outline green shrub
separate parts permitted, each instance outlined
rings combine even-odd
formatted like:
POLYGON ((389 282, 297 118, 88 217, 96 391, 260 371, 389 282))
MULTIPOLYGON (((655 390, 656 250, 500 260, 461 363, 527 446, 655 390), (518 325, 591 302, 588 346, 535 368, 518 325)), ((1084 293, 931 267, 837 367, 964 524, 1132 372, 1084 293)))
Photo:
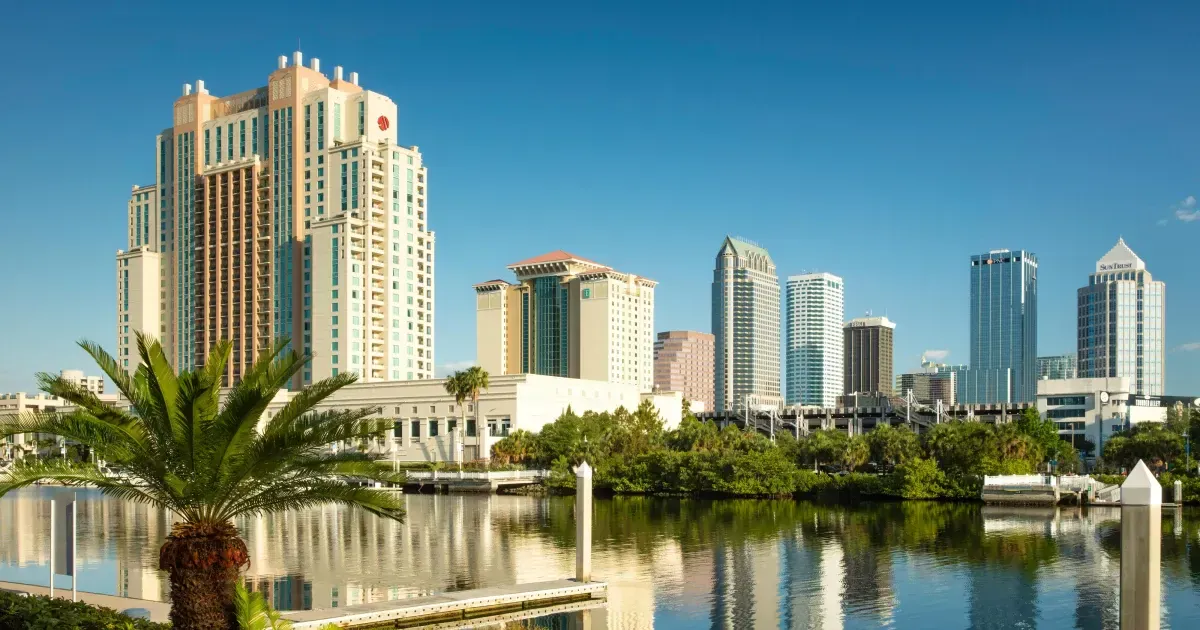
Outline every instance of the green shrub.
POLYGON ((169 624, 157 623, 128 617, 108 608, 97 607, 81 602, 73 602, 58 598, 52 600, 43 596, 22 597, 12 593, 0 592, 0 628, 18 628, 24 630, 76 629, 83 630, 169 630, 169 624))
POLYGON ((946 476, 938 467, 936 462, 930 459, 915 458, 897 466, 891 477, 892 492, 897 496, 907 499, 925 499, 940 498, 946 496, 947 489, 946 476))

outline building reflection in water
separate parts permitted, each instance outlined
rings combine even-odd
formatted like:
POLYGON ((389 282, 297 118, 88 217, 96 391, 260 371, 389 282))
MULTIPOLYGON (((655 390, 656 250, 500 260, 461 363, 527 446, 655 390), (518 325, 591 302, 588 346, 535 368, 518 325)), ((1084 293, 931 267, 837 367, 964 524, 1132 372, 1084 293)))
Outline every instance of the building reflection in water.
MULTIPOLYGON (((592 628, 751 628, 830 629, 891 626, 942 628, 1072 627, 1092 630, 1118 627, 1119 511, 986 509, 971 505, 900 503, 853 507, 765 501, 699 501, 626 497, 596 502, 594 575, 610 583, 609 606, 590 615, 592 628), (962 582, 959 590, 929 589, 929 585, 962 582)), ((252 555, 246 582, 279 609, 333 608, 469 588, 557 579, 574 573, 573 499, 469 495, 409 495, 407 520, 398 523, 336 506, 238 520, 252 555)), ((98 591, 159 600, 168 593, 164 577, 156 570, 158 549, 171 527, 171 518, 157 510, 80 491, 80 563, 98 591)), ((44 567, 48 553, 48 493, 30 488, 0 500, 0 581, 44 567)), ((1199 609, 1200 557, 1197 522, 1181 519, 1164 525, 1164 590, 1199 609)))

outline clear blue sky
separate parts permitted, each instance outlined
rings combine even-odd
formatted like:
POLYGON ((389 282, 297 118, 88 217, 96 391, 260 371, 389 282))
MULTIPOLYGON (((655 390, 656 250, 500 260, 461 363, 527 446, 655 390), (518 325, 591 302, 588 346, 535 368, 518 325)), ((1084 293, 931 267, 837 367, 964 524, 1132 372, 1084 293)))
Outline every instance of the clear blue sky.
POLYGON ((1175 218, 1182 200, 1200 193, 1199 7, 1189 3, 1121 6, 1079 2, 938 3, 894 2, 801 8, 794 3, 608 3, 388 2, 364 7, 323 3, 300 8, 253 3, 229 12, 163 4, 23 3, 9 7, 0 26, 0 51, 9 66, 2 89, 0 196, 5 238, 0 250, 6 305, 0 312, 0 391, 32 388, 33 371, 90 366, 72 341, 84 336, 114 346, 114 252, 124 246, 125 205, 131 184, 153 182, 154 133, 170 124, 171 104, 183 83, 203 79, 215 95, 262 86, 280 54, 290 54, 300 37, 305 54, 361 74, 362 83, 399 103, 401 143, 421 145, 430 169, 430 217, 437 234, 437 353, 440 366, 474 359, 473 282, 506 276, 509 263, 558 247, 659 281, 655 327, 709 330, 711 265, 724 233, 742 234, 769 248, 782 274, 828 270, 846 278, 848 318, 872 310, 897 321, 897 369, 912 368, 924 349, 948 351, 948 362, 967 361, 968 255, 994 248, 1027 248, 1040 255, 1040 355, 1073 351, 1075 290, 1120 235, 1167 284, 1167 393, 1200 395, 1200 275, 1195 271, 1200 224, 1175 218))

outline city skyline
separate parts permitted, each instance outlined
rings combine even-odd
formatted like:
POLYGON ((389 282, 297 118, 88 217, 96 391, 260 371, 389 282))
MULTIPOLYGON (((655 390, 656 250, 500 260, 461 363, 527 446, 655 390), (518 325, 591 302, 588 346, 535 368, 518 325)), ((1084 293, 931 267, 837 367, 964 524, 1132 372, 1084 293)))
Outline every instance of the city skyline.
MULTIPOLYGON (((662 283, 655 328, 706 330, 705 296, 713 240, 725 232, 750 235, 770 248, 782 273, 818 268, 835 270, 851 284, 846 313, 885 312, 905 330, 896 343, 896 371, 915 368, 923 351, 951 363, 967 362, 967 324, 959 313, 962 257, 1009 243, 1038 252, 1042 268, 1038 352, 1047 355, 1071 352, 1075 341, 1074 293, 1104 249, 1122 235, 1173 290, 1166 311, 1166 394, 1189 391, 1200 378, 1200 337, 1187 316, 1200 307, 1200 279, 1189 271, 1186 255, 1199 227, 1195 199, 1200 161, 1185 150, 1200 129, 1176 78, 1194 71, 1195 62, 1159 43, 1183 41, 1186 16, 1138 16, 1138 36, 1119 52, 1103 42, 1123 36, 1136 14, 1129 7, 1082 17, 1036 8, 1036 20, 1005 6, 925 20, 926 8, 906 4, 853 23, 871 36, 869 47, 850 50, 833 33, 848 33, 848 9, 701 9, 682 25, 649 6, 644 24, 630 25, 605 12, 586 16, 569 9, 525 20, 482 5, 471 33, 448 26, 455 17, 444 7, 420 7, 406 14, 401 29, 372 26, 362 33, 317 33, 297 19, 285 26, 303 39, 305 54, 339 62, 398 103, 402 141, 420 145, 436 181, 439 281, 446 288, 465 286, 534 248, 528 226, 555 245, 646 274, 662 283), (742 196, 734 205, 706 193, 704 169, 715 145, 737 154, 726 172, 742 196), (821 237, 864 227, 881 238, 869 251, 821 237), (878 262, 908 256, 921 261, 920 277, 903 283, 878 262), (611 186, 601 166, 618 153, 628 161, 622 186, 611 186), (916 28, 930 46, 916 50, 901 45, 895 24, 916 28), (595 39, 562 41, 562 28, 585 28, 595 39), (523 194, 499 198, 490 190, 524 181, 523 194), (1151 122, 1136 131, 1110 123, 1132 115, 1151 122), (727 81, 739 88, 713 99, 710 86, 727 81), (432 60, 427 72, 413 73, 407 58, 432 60), (520 20, 522 36, 492 25, 520 20), (886 104, 870 97, 883 88, 897 95, 886 104), (953 34, 969 31, 984 35, 965 42, 953 34), (567 77, 552 89, 545 75, 567 77), (796 151, 798 136, 814 151, 796 151), (558 221, 565 210, 578 219, 558 221)), ((30 147, 0 175, 12 213, 12 230, 26 235, 0 255, 14 287, 38 293, 33 305, 0 316, 7 334, 0 344, 0 391, 31 390, 34 373, 84 364, 74 340, 84 337, 112 346, 113 251, 127 238, 123 217, 131 184, 145 184, 154 162, 146 138, 165 126, 160 104, 200 76, 214 93, 233 94, 262 84, 261 63, 295 48, 293 33, 228 49, 154 49, 143 35, 179 11, 171 6, 130 13, 118 21, 90 6, 62 19, 32 5, 4 28, 4 50, 37 61, 27 85, 43 99, 12 98, 13 114, 0 124, 14 145, 30 147), (58 177, 49 167, 52 146, 77 146, 78 177, 58 177), (98 73, 75 52, 99 49, 122 73, 98 73), (108 95, 98 108, 67 108, 82 89, 108 95), (47 207, 38 190, 55 190, 73 202, 47 207)), ((440 297, 435 329, 470 331, 471 291, 448 290, 440 297)), ((437 373, 476 359, 469 333, 438 338, 437 373)), ((246 19, 277 17, 268 6, 257 6, 246 19)))

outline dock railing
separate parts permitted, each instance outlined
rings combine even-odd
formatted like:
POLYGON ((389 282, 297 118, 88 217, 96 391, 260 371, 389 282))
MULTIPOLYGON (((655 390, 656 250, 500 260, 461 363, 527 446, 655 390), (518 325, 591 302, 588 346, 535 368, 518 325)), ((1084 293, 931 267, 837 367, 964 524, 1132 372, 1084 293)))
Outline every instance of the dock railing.
POLYGON ((550 471, 544 470, 485 471, 458 471, 437 470, 433 471, 408 471, 405 476, 412 481, 420 481, 429 482, 443 480, 488 481, 539 481, 548 477, 550 471))

